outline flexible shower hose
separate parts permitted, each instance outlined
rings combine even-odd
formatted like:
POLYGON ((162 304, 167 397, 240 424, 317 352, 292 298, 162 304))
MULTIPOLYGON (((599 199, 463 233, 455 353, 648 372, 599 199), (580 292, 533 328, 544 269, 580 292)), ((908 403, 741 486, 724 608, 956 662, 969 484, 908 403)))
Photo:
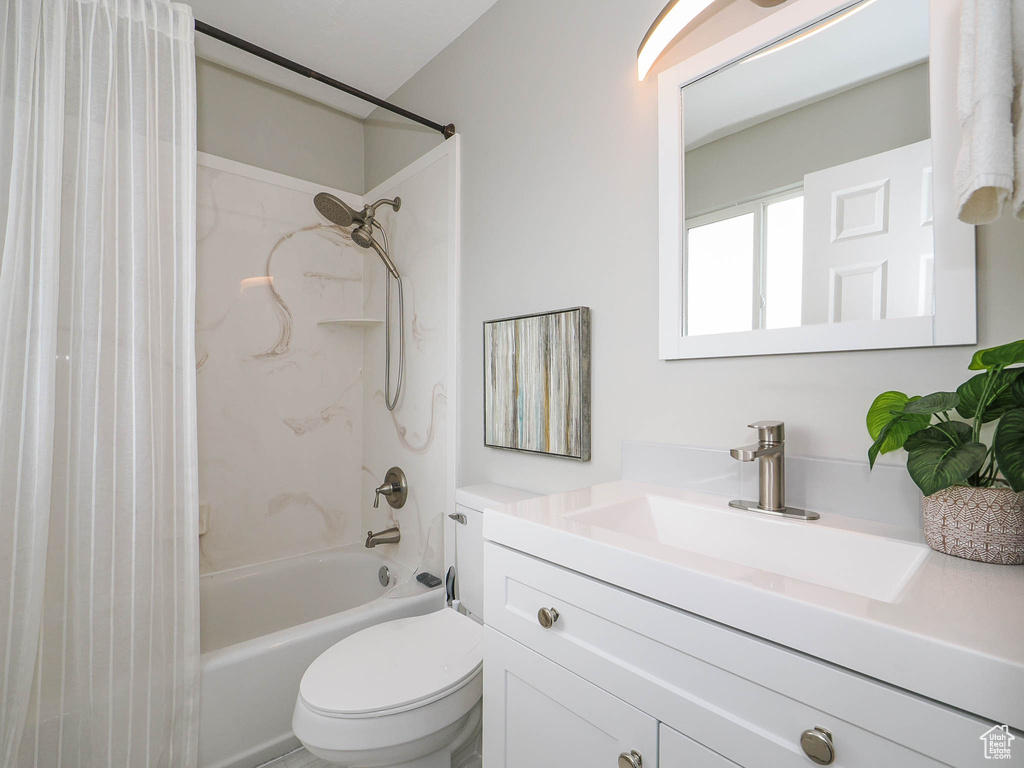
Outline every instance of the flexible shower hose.
MULTIPOLYGON (((391 394, 390 377, 391 361, 391 273, 385 269, 385 294, 386 298, 385 327, 385 403, 388 410, 393 412, 398 402, 401 391, 404 369, 404 298, 403 285, 401 276, 397 276, 399 312, 399 352, 398 377, 393 398, 391 394)), ((374 222, 380 231, 384 242, 384 251, 389 252, 387 237, 383 227, 374 222)))

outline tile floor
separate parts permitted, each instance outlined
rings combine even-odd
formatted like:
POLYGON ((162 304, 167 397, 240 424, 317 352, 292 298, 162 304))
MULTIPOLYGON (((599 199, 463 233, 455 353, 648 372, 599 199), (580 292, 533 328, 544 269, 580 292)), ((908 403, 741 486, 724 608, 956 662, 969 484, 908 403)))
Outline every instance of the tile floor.
POLYGON ((283 756, 275 759, 263 765, 259 768, 333 768, 331 764, 316 757, 308 752, 303 747, 283 756))
MULTIPOLYGON (((303 747, 286 755, 264 764, 258 768, 333 768, 332 764, 322 760, 307 752, 303 747)), ((473 745, 465 747, 455 759, 453 768, 481 768, 481 746, 479 740, 473 745)))

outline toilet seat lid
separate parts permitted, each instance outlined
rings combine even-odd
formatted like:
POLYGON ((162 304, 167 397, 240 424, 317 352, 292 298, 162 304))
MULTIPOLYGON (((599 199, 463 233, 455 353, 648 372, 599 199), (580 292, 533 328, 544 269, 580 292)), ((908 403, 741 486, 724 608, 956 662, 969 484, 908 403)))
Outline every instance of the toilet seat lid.
POLYGON ((340 641, 319 656, 305 672, 300 685, 300 696, 307 706, 323 714, 342 717, 364 715, 404 709, 434 700, 466 683, 482 666, 482 629, 478 624, 455 610, 443 609, 426 615, 390 621, 364 629, 340 641))

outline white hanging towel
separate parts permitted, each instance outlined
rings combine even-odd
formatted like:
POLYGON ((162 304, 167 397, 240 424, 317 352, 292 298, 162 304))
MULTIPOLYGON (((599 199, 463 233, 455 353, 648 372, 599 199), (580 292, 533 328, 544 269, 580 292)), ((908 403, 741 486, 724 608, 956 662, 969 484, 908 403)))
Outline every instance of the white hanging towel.
MULTIPOLYGON (((1015 136, 1012 107, 1014 99, 1014 38, 1020 40, 1021 30, 1014 34, 1012 22, 1024 0, 963 0, 960 61, 958 81, 958 106, 962 128, 961 146, 956 171, 959 219, 972 224, 990 223, 998 218, 1006 202, 1014 196, 1016 175, 1020 180, 1020 165, 1015 163, 1015 136)), ((1020 143, 1020 129, 1016 142, 1020 143)))

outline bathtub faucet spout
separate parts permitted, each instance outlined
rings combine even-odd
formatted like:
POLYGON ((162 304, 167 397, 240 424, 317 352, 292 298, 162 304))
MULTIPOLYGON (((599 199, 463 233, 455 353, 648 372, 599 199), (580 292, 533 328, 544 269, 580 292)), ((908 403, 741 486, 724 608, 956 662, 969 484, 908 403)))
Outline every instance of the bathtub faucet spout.
POLYGON ((373 548, 381 544, 395 544, 399 543, 401 538, 399 528, 395 526, 376 533, 368 530, 365 545, 366 548, 373 548))

